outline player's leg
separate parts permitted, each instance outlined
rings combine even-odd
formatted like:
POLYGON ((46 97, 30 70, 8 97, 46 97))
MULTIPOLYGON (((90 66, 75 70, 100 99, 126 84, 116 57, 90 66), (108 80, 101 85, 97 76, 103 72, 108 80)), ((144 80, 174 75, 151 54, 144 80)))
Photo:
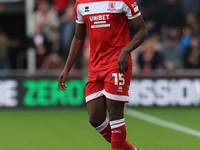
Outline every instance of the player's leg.
POLYGON ((117 68, 108 70, 105 74, 104 86, 105 90, 103 92, 107 99, 107 106, 109 111, 111 130, 112 130, 111 141, 111 145, 112 149, 119 149, 119 150, 124 148, 126 150, 133 150, 134 148, 126 139, 126 132, 124 116, 124 108, 125 102, 128 102, 128 91, 130 83, 131 76, 132 70, 130 65, 129 68, 128 72, 124 75, 119 73, 117 68), (118 135, 117 132, 121 132, 118 135))
POLYGON ((137 150, 137 148, 133 147, 133 145, 127 140, 126 139, 126 130, 125 126, 124 111, 124 107, 125 103, 124 102, 120 102, 109 100, 107 100, 107 104, 109 112, 110 122, 112 139, 111 140, 112 142, 111 147, 112 145, 112 150, 116 149, 117 150, 122 150, 120 149, 127 150, 137 150), (124 147, 124 149, 122 148, 119 147, 124 147))
POLYGON ((106 117, 106 101, 104 96, 102 96, 87 103, 87 107, 89 116, 89 120, 90 124, 94 127, 96 127, 103 123, 105 121, 106 117))
POLYGON ((102 93, 104 87, 104 83, 98 78, 96 78, 100 76, 99 75, 93 72, 90 72, 89 75, 88 81, 86 85, 86 99, 87 107, 89 115, 89 121, 92 126, 109 142, 110 142, 111 137, 111 133, 109 121, 110 120, 106 119, 106 112, 107 110, 106 105, 106 101, 105 97, 102 93))
POLYGON ((107 105, 109 114, 111 130, 111 149, 114 150, 123 150, 125 149, 126 133, 125 123, 124 116, 124 102, 120 102, 111 100, 107 100, 107 105))
MULTIPOLYGON (((106 104, 105 97, 101 97, 87 103, 88 112, 89 114, 89 120, 91 124, 105 139, 107 141, 111 143, 111 131, 110 122, 106 117, 106 104)), ((133 146, 126 140, 125 141, 125 150, 133 150, 133 146)), ((111 110, 114 114, 117 114, 121 117, 119 118, 123 118, 123 113, 118 113, 119 112, 123 112, 116 109, 114 111, 113 109, 111 110), (116 113, 113 112, 116 111, 118 112, 116 113)), ((115 116, 115 118, 117 117, 116 115, 113 117, 109 116, 114 119, 115 116)))
POLYGON ((92 126, 104 137, 106 141, 111 142, 111 132, 109 120, 106 117, 106 110, 107 112, 106 105, 106 100, 105 96, 102 96, 87 103, 87 107, 89 115, 89 121, 92 126))

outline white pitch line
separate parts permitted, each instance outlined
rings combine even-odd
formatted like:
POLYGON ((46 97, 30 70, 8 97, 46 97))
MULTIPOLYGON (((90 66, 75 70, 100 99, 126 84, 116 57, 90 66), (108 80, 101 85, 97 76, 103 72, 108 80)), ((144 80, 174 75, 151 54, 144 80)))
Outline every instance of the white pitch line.
POLYGON ((149 115, 142 113, 132 109, 126 108, 125 113, 126 114, 133 117, 149 122, 155 124, 166 127, 172 129, 185 133, 198 137, 200 137, 200 132, 177 124, 163 120, 149 115))

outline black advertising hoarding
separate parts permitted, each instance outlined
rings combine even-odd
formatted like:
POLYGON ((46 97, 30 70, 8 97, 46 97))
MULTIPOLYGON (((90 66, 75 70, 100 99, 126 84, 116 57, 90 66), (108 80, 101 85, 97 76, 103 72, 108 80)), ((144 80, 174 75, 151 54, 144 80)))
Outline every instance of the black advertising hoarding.
MULTIPOLYGON (((74 78, 70 78, 67 82, 68 89, 64 92, 60 90, 59 91, 57 77, 53 76, 34 78, 18 76, 20 77, 10 77, 0 77, 0 108, 12 108, 19 107, 23 108, 40 107, 80 107, 85 106, 85 84, 87 80, 87 76, 74 78)), ((200 78, 192 77, 174 77, 166 78, 162 77, 156 78, 143 77, 141 78, 134 78, 131 80, 130 91, 129 89, 130 99, 129 106, 192 106, 200 106, 200 78)))
POLYGON ((72 79, 74 78, 70 78, 66 83, 68 87, 67 91, 64 92, 58 89, 58 82, 56 77, 52 78, 53 77, 33 78, 18 77, 12 78, 7 78, 3 77, 5 78, 0 78, 0 108, 5 107, 11 107, 9 108, 16 107, 79 107, 85 105, 84 94, 85 96, 85 84, 87 80, 87 77, 72 79))

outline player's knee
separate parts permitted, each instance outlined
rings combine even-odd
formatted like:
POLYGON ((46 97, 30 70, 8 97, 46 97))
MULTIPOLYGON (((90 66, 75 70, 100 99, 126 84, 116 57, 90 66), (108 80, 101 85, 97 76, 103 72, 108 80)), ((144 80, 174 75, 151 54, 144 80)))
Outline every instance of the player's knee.
POLYGON ((103 123, 104 120, 105 122, 105 119, 103 120, 99 118, 94 116, 90 116, 89 120, 90 124, 94 127, 97 127, 103 123))

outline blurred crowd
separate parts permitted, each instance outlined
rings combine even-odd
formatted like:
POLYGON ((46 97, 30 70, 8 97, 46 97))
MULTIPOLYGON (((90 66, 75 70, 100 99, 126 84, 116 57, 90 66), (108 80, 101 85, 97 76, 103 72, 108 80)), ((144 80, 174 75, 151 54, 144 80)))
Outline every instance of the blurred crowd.
POLYGON ((140 70, 145 71, 162 70, 173 71, 179 69, 200 69, 200 6, 200 1, 198 0, 149 0, 142 1, 138 1, 139 5, 147 26, 149 33, 149 37, 139 49, 133 52, 133 61, 137 64, 134 69, 135 71, 140 70))
MULTIPOLYGON (((148 39, 136 50, 132 52, 133 62, 133 70, 136 71, 146 71, 145 72, 157 70, 164 70, 173 71, 177 69, 200 69, 200 0, 135 0, 137 1, 147 26, 149 33, 148 39)), ((61 70, 69 53, 70 44, 72 40, 75 31, 74 8, 75 0, 35 0, 36 5, 33 13, 35 19, 34 34, 31 38, 28 39, 28 47, 34 47, 36 54, 36 63, 37 69, 54 69, 61 70)), ((8 59, 5 51, 10 47, 17 46, 18 42, 10 40, 0 29, 0 69, 9 67, 8 59)), ((88 63, 90 52, 90 45, 88 36, 87 37, 83 49, 73 68, 73 69, 88 70, 88 63)), ((131 28, 131 35, 134 36, 134 32, 131 28)))

